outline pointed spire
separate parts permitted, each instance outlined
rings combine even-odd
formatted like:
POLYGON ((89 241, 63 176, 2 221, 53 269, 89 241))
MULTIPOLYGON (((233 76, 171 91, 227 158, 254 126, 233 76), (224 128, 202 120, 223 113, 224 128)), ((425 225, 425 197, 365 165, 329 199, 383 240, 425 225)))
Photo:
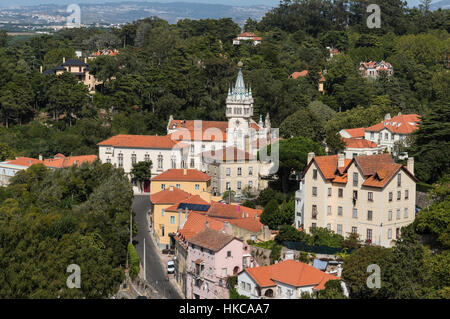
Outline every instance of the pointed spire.
POLYGON ((244 91, 246 90, 242 72, 242 68, 243 64, 244 63, 240 62, 238 64, 238 74, 234 90, 233 94, 234 93, 242 94, 246 92, 244 91))

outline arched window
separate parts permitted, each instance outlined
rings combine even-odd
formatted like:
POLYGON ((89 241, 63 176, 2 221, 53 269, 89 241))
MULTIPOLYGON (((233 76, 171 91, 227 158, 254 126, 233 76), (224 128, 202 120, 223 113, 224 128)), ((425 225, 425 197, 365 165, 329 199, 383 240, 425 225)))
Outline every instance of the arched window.
POLYGON ((118 166, 121 168, 123 168, 123 154, 119 153, 121 154, 118 154, 118 166))
POLYGON ((162 170, 163 168, 163 157, 160 153, 160 155, 158 155, 158 170, 162 170))
POLYGON ((174 155, 172 155, 171 160, 171 167, 172 169, 176 169, 176 156, 174 155))

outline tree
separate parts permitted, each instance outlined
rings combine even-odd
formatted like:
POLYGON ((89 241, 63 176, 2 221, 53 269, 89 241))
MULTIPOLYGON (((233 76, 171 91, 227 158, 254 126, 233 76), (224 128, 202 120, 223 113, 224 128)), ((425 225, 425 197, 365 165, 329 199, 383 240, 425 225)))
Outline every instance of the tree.
POLYGON ((276 200, 272 199, 264 208, 260 218, 261 223, 268 226, 271 229, 276 229, 279 224, 279 215, 278 204, 276 200))
POLYGON ((139 183, 139 187, 141 192, 143 191, 143 186, 146 181, 150 181, 151 176, 152 162, 153 161, 144 161, 142 162, 138 162, 133 164, 130 173, 133 178, 139 183))
POLYGON ((280 135, 285 138, 297 137, 298 136, 305 137, 319 143, 323 142, 325 136, 325 132, 324 128, 325 122, 321 119, 317 113, 308 109, 301 109, 285 119, 280 126, 280 135))
POLYGON ((14 159, 15 154, 13 150, 10 148, 8 144, 4 143, 0 143, 0 162, 5 160, 8 159, 14 159))
MULTIPOLYGON (((325 155, 324 149, 317 143, 305 137, 295 137, 293 138, 285 139, 278 141, 279 145, 279 169, 277 174, 281 177, 283 194, 288 192, 288 179, 291 174, 295 172, 300 173, 306 166, 308 153, 313 152, 317 155, 325 155)), ((266 154, 270 154, 271 145, 268 145, 266 154)))
POLYGON ((268 187, 260 192, 258 197, 256 200, 257 204, 261 205, 262 206, 266 206, 271 199, 275 199, 280 205, 285 199, 285 195, 271 187, 268 187))
POLYGON ((387 265, 389 264, 392 253, 392 250, 387 248, 376 246, 366 246, 358 249, 351 254, 344 260, 342 276, 343 279, 349 289, 350 298, 366 299, 369 298, 382 298, 385 296, 379 291, 381 290, 376 288, 370 289, 367 285, 367 279, 370 274, 367 271, 367 267, 372 264, 375 264, 379 266, 381 271, 381 287, 383 287, 387 279, 385 275, 387 265))
POLYGON ((318 294, 318 299, 347 299, 347 298, 344 294, 344 290, 342 286, 342 281, 340 280, 330 280, 325 283, 325 288, 319 291, 318 294))

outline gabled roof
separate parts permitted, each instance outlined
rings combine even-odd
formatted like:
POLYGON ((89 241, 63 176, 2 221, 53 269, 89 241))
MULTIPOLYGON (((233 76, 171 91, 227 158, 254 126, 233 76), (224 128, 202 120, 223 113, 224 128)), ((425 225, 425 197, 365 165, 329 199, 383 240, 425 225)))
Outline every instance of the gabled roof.
POLYGON ((192 195, 182 190, 175 187, 173 187, 161 191, 157 193, 150 195, 150 201, 154 204, 173 204, 178 203, 189 198, 192 195))
POLYGON ((287 260, 273 265, 251 268, 246 268, 244 271, 248 273, 251 278, 257 283, 259 287, 275 287, 277 282, 283 283, 295 287, 314 286, 313 290, 319 290, 323 289, 326 282, 330 280, 339 280, 340 278, 326 273, 315 268, 307 264, 292 260, 287 260))
POLYGON ((205 121, 183 120, 172 120, 169 124, 169 130, 177 130, 172 135, 174 140, 190 140, 213 141, 226 141, 227 137, 226 131, 228 127, 228 121, 205 121))
POLYGON ((227 221, 229 222, 229 223, 243 229, 245 229, 254 233, 260 232, 264 225, 259 221, 259 218, 250 217, 246 218, 231 219, 227 221))
POLYGON ((390 164, 396 164, 389 153, 383 153, 385 154, 367 155, 357 156, 353 159, 360 168, 364 176, 366 176, 375 174, 378 170, 383 168, 390 164))
POLYGON ((6 159, 5 163, 13 165, 23 166, 25 167, 29 167, 36 164, 43 164, 43 161, 41 161, 37 159, 26 157, 16 157, 16 159, 10 160, 6 159))
POLYGON ((207 213, 208 216, 227 219, 236 219, 248 217, 253 218, 256 216, 258 217, 262 214, 262 210, 249 208, 244 206, 239 206, 230 204, 214 202, 211 206, 207 213))
POLYGON ((68 60, 60 65, 65 66, 87 66, 89 65, 80 60, 74 59, 68 59, 68 60))
POLYGON ((190 212, 194 211, 199 212, 204 214, 209 210, 210 206, 210 204, 206 201, 202 199, 199 195, 193 195, 188 198, 181 201, 167 208, 166 207, 166 211, 178 211, 179 209, 183 210, 187 209, 190 212))
POLYGON ((225 224, 223 220, 218 219, 210 217, 200 213, 194 212, 189 212, 187 219, 182 229, 181 228, 178 232, 184 239, 188 240, 205 229, 206 222, 208 222, 208 227, 215 230, 219 231, 223 229, 225 224))
POLYGON ((344 141, 346 145, 346 148, 375 148, 379 146, 375 143, 365 139, 349 138, 342 138, 344 141))
POLYGON ((308 70, 304 70, 300 72, 293 72, 290 76, 291 78, 296 79, 300 77, 306 77, 308 74, 309 73, 308 70))
POLYGON ((375 125, 366 128, 366 131, 374 132, 378 132, 386 128, 388 130, 393 133, 405 134, 409 134, 418 129, 421 120, 419 115, 415 114, 410 114, 406 115, 398 115, 390 119, 386 119, 375 125))
MULTIPOLYGON (((314 159, 310 162, 305 170, 304 175, 307 171, 314 161, 317 165, 319 169, 327 180, 331 180, 335 178, 336 176, 336 172, 338 168, 338 155, 333 155, 329 156, 320 156, 314 157, 314 159)), ((343 170, 348 167, 351 161, 350 159, 345 159, 345 162, 343 170)))
POLYGON ((212 178, 205 173, 202 172, 195 169, 169 169, 151 179, 154 181, 185 181, 200 182, 204 182, 208 181, 212 178))
POLYGON ((223 248, 229 243, 235 239, 235 237, 213 229, 205 226, 205 229, 188 240, 190 243, 216 252, 220 251, 223 248))
POLYGON ((365 128, 361 127, 362 128, 345 129, 343 130, 345 131, 353 138, 364 138, 365 134, 365 128))
POLYGON ((175 147, 180 147, 185 146, 180 143, 171 139, 170 136, 162 136, 140 135, 117 135, 110 138, 97 144, 97 145, 102 146, 125 147, 135 148, 162 149, 171 149, 175 147))
POLYGON ((56 168, 65 168, 70 167, 74 165, 78 165, 78 166, 85 162, 89 163, 93 163, 97 158, 97 155, 93 155, 73 156, 65 157, 65 156, 61 154, 57 154, 53 159, 45 159, 43 164, 47 166, 47 167, 56 168))

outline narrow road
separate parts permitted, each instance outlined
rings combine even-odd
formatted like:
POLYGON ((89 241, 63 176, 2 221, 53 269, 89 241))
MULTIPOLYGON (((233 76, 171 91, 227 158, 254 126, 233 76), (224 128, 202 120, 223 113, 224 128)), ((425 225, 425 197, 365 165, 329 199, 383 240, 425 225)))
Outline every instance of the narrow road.
POLYGON ((146 215, 151 206, 150 203, 149 196, 144 196, 138 195, 134 197, 132 208, 136 215, 136 221, 138 224, 138 233, 133 240, 136 244, 135 246, 142 261, 143 261, 143 246, 144 238, 145 236, 146 254, 146 280, 155 287, 161 295, 169 299, 181 299, 181 297, 177 291, 172 285, 168 279, 166 269, 163 268, 159 260, 157 250, 150 236, 148 229, 148 223, 146 215))

